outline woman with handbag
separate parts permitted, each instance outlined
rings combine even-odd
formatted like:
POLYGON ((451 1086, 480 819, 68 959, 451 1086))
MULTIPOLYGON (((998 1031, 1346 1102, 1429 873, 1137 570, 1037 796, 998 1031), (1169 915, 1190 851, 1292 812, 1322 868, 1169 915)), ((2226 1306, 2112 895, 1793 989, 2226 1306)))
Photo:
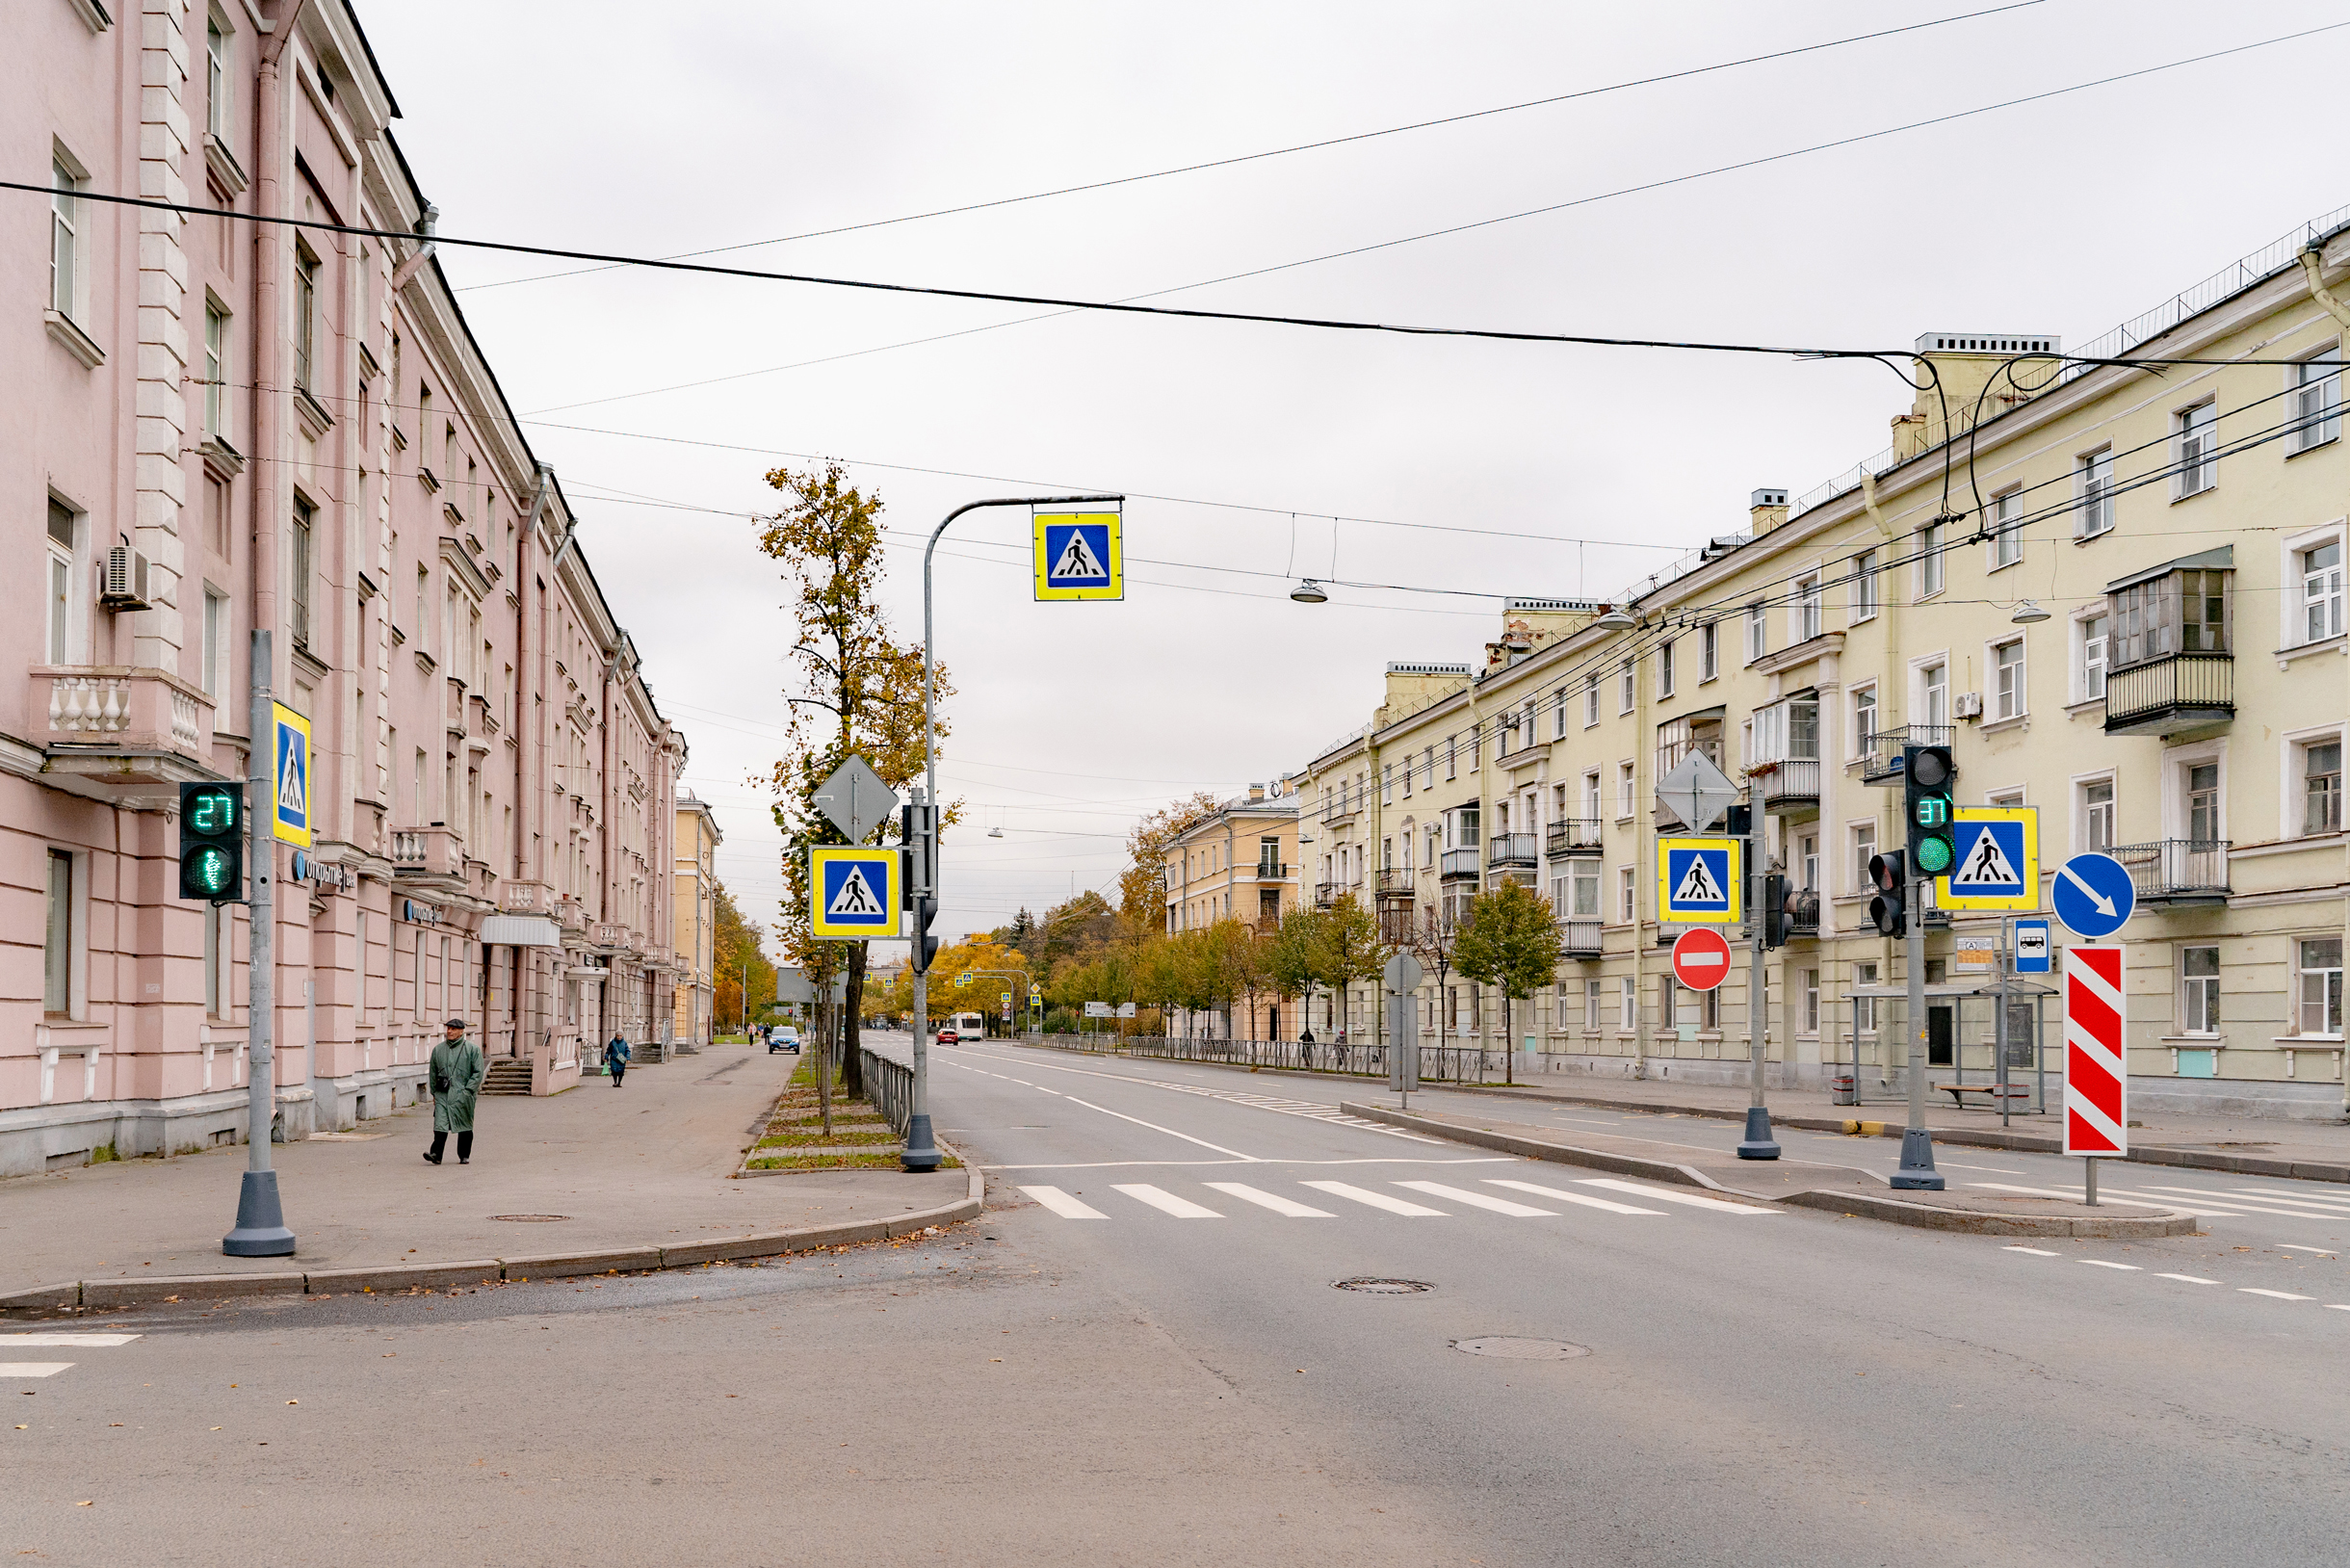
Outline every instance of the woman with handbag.
POLYGON ((435 1165, 442 1163, 449 1134, 457 1133, 459 1164, 468 1164, 474 1135, 474 1114, 486 1065, 483 1053, 466 1037, 464 1019, 453 1018, 446 1020, 444 1040, 435 1046, 430 1056, 429 1076, 434 1102, 434 1132, 431 1149, 422 1157, 435 1165))

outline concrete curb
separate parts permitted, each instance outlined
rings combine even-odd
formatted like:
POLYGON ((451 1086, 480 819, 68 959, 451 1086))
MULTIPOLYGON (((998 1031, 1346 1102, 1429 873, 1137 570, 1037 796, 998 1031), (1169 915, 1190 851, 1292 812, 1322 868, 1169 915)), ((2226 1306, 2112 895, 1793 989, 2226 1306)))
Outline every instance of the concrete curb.
POLYGON ((896 1238, 979 1217, 985 1205, 985 1182, 979 1166, 942 1141, 940 1147, 961 1160, 968 1178, 966 1195, 956 1201, 885 1219, 831 1223, 684 1244, 457 1262, 247 1274, 162 1276, 69 1282, 0 1294, 0 1318, 117 1309, 178 1301, 283 1295, 373 1293, 683 1268, 722 1261, 754 1259, 896 1238))
POLYGON ((1920 1228, 1977 1235, 2143 1239, 2195 1234, 2197 1223, 2194 1215, 2169 1211, 2104 1216, 2005 1215, 1945 1207, 1874 1193, 1815 1189, 1773 1195, 1726 1187, 1688 1165, 1578 1147, 1428 1119, 1380 1107, 1343 1102, 1340 1109, 1346 1113, 1462 1143, 1534 1159, 1640 1176, 1675 1185, 1693 1186, 1760 1204, 1804 1207, 1920 1228))

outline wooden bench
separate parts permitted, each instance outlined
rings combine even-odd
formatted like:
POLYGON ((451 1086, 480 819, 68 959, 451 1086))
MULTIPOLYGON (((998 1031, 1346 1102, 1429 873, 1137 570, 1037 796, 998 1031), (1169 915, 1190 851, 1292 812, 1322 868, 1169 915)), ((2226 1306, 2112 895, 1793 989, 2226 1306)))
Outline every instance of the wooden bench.
POLYGON ((1966 1096, 1980 1096, 1987 1107, 1995 1108, 2002 1095, 2009 1101, 2029 1099, 2031 1091, 2027 1085, 2012 1082, 2002 1086, 1995 1083, 1978 1085, 1967 1084, 1937 1084, 1932 1086, 1939 1091, 1948 1092, 1959 1109, 1965 1109, 1969 1103, 1966 1096))

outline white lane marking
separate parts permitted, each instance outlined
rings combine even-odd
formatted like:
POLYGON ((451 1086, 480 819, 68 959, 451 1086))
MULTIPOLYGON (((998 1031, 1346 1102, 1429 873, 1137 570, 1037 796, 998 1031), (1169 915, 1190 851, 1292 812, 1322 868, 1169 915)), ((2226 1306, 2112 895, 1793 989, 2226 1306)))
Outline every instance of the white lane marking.
POLYGON ((2251 1294, 2278 1299, 2292 1301, 2306 1301, 2314 1299, 2308 1295, 2258 1288, 2238 1288, 2239 1294, 2251 1294))
POLYGON ((2024 1174, 2024 1171, 2011 1169, 2004 1167, 1987 1167, 1963 1164, 1953 1162, 1942 1161, 1941 1163, 1952 1168, 1980 1172, 2007 1174, 2024 1174))
POLYGON ((1114 1184, 1114 1189, 1175 1217, 1187 1219, 1219 1219, 1225 1217, 1219 1213, 1147 1184, 1114 1184))
POLYGON ((2082 1259, 2077 1261, 2086 1266, 2129 1271, 2142 1271, 2142 1266, 2135 1266, 2104 1260, 2082 1259))
POLYGON ((2327 1310, 2336 1310, 2350 1311, 2350 1304, 2327 1304, 2327 1310))
POLYGON ((0 1362, 0 1380, 47 1377, 68 1370, 75 1363, 64 1362, 0 1362))
POLYGON ((2220 1281, 2179 1273, 2158 1273, 2153 1277, 2201 1285, 2217 1285, 2220 1281))
POLYGON ((1578 1179, 1578 1185, 1596 1186, 1626 1192, 1644 1198, 1744 1215, 1776 1215, 1780 1210, 1732 1202, 1610 1179, 1578 1179))
POLYGON ((111 1347, 129 1343, 143 1336, 133 1333, 26 1332, 22 1333, 0 1334, 0 1350, 16 1346, 111 1347))
POLYGON ((1433 1165, 1444 1166, 1477 1163, 1517 1163, 1517 1157, 1500 1156, 1452 1159, 1411 1157, 1374 1157, 1319 1160, 1248 1159, 1202 1160, 1148 1160, 1062 1163, 985 1164, 979 1168, 990 1170, 1056 1170, 1137 1167, 1187 1168, 1218 1167, 1238 1163, 1262 1163, 1310 1167, 1379 1164, 1433 1165))
POLYGON ((1072 1219, 1108 1219, 1108 1215, 1054 1186, 1024 1186, 1019 1189, 1060 1217, 1072 1219))
MULTIPOLYGON (((1238 1091, 1200 1083, 1191 1083, 1072 1067, 1049 1062, 1028 1063, 1031 1070, 1048 1070, 1181 1092, 1286 1114, 1294 1114, 1420 1143, 1436 1144, 1444 1140, 1416 1134, 1344 1112, 1331 1103, 1304 1101, 1238 1091)), ((1010 1061, 1022 1058, 986 1057, 990 1059, 1010 1061)))
POLYGON ((2320 1194, 2311 1195, 2295 1192, 2291 1193, 2270 1189, 2237 1189, 2245 1195, 2266 1201, 2285 1202, 2336 1209, 2350 1209, 2350 1198, 2340 1198, 2320 1194))
POLYGON ((2058 1252, 2017 1244, 2009 1244, 2002 1249, 2041 1257, 2053 1257, 2062 1256, 2058 1252))
MULTIPOLYGON (((2277 1207, 2276 1204, 2300 1204, 2298 1199, 2275 1199, 2258 1203, 2232 1195, 2219 1199, 2226 1209, 2215 1208, 2207 1204, 2197 1204, 2198 1211, 2235 1215, 2258 1214, 2287 1217, 2347 1219, 2350 1215, 2337 1211, 2311 1206, 2277 1207)), ((2182 1192, 2196 1190, 2154 1186, 2150 1185, 2151 1191, 2156 1193, 2182 1192)))
POLYGON ((2331 1249, 2289 1243, 2274 1243, 2279 1249, 2307 1251, 2323 1256, 2338 1256, 2337 1252, 2331 1249))
POLYGON ((1063 1096, 1070 1098, 1073 1104, 1083 1106, 1185 1140, 1246 1162, 1254 1163, 1254 1158, 1241 1153, 1174 1130, 1085 1102, 1073 1096, 1063 1096))
MULTIPOLYGON (((2217 1209, 2199 1205, 2191 1208, 2176 1199, 2142 1198, 2134 1200, 2111 1191, 2101 1191, 2101 1199, 2118 1198, 2124 1206, 2172 1209, 2199 1215, 2208 1215, 2225 1217, 2240 1217, 2239 1212, 2232 1209, 2217 1209)), ((1991 1184, 1978 1183, 1968 1185, 1981 1189, 2053 1197, 2078 1201, 2078 1195, 2074 1191, 2011 1184, 1991 1184)))
POLYGON ((1435 1197, 1453 1201, 1514 1217, 1556 1217, 1556 1212, 1528 1205, 1508 1199, 1423 1180, 1398 1181, 1394 1185, 1435 1197))
POLYGON ((1445 1212, 1428 1208, 1337 1181, 1304 1181, 1306 1187, 1369 1206, 1403 1215, 1446 1217, 1445 1212))
POLYGON ((1336 1217, 1331 1214, 1243 1184, 1232 1182, 1209 1182, 1202 1185, 1290 1217, 1336 1217))
POLYGON ((1606 1199, 1517 1180, 1486 1178, 1487 1183, 1549 1198, 1623 1215, 1668 1217, 1667 1212, 1642 1208, 1606 1199))

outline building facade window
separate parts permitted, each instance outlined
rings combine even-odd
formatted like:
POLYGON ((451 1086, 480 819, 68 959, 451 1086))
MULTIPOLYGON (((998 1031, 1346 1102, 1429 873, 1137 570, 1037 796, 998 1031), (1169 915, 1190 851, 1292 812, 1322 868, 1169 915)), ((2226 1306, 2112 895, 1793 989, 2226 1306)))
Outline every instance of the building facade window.
POLYGON ((1860 891, 1869 891, 1873 886, 1869 870, 1870 862, 1876 855, 1877 826, 1873 822, 1854 825, 1851 830, 1853 850, 1853 886, 1860 891))
POLYGON ((1583 981, 1584 1011, 1583 1021, 1585 1029, 1595 1031, 1602 1027, 1603 982, 1595 978, 1583 981))
POLYGON ((2213 488, 2216 483, 2216 401, 2207 401, 2174 414, 2174 499, 2183 499, 2213 488))
POLYGON ((1802 1032, 1816 1036, 1820 1029, 1820 995, 1819 971, 1815 968, 1802 970, 1803 985, 1803 997, 1802 1032))
POLYGON ((2080 539, 2094 537, 2111 530, 2114 525, 2113 455, 2109 447, 2076 457, 2075 471, 2075 536, 2080 539))
POLYGON ((2292 452, 2305 451, 2337 440, 2339 431, 2340 347, 2339 342, 2292 367, 2295 430, 2291 443, 2292 452))
POLYGON ((2116 809, 2116 792, 2114 780, 2109 778, 2089 781, 2079 785, 2080 841, 2083 851, 2101 852, 2110 850, 2115 844, 2116 809))
POLYGON ((226 687, 230 602, 226 596, 207 588, 203 595, 202 687, 215 700, 216 724, 221 712, 221 702, 226 687))
POLYGON ((2340 1035, 2343 1032, 2343 940, 2339 936, 2299 939, 2295 943, 2295 1033, 2302 1035, 2340 1035))
POLYGON ((2303 834, 2323 834, 2340 831, 2343 822, 2342 742, 2339 737, 2307 743, 2299 748, 2303 802, 2302 828, 2303 834))
POLYGON ((1945 548, 1946 539, 1946 525, 1935 522, 1919 531, 1919 597, 1922 599, 1944 592, 1945 585, 1945 548))
POLYGON ((53 496, 48 499, 45 546, 46 602, 45 653, 51 666, 70 663, 75 604, 74 587, 79 513, 53 496))
POLYGON ((1621 819, 1631 819, 1634 810, 1634 763, 1629 761, 1618 764, 1617 816, 1621 819))
POLYGON ((218 22, 208 19, 206 34, 206 129, 225 144, 229 137, 229 39, 218 22))
POLYGON ((1821 579, 1815 573, 1797 579, 1793 586, 1793 600, 1790 616, 1792 640, 1797 643, 1808 641, 1821 634, 1822 620, 1821 579))
POLYGON ((2100 701, 2104 697, 2108 664, 2108 633, 2110 621, 2106 614, 2099 614, 2076 619, 2076 648, 2077 696, 2080 701, 2100 701))
POLYGON ((1949 723, 1949 699, 1947 665, 1938 662, 1921 666, 1919 673, 1921 722, 1929 726, 1947 727, 1949 723))
POLYGON ((2345 628, 2343 540, 2338 538, 2295 553, 2295 566, 2300 579, 2300 632, 2302 642, 2312 642, 2342 635, 2345 628))
POLYGON ((292 521, 289 536, 288 583, 289 631, 298 646, 308 647, 311 641, 311 588, 315 507, 307 500, 298 495, 294 498, 292 521))
MULTIPOLYGON (((1853 1000, 1853 1014, 1856 1031, 1864 1035, 1873 1035, 1877 1029, 1875 997, 1856 996, 1853 1000)), ((1878 982, 1879 967, 1873 962, 1857 962, 1854 967, 1854 987, 1872 987, 1878 982)))
POLYGON ((1668 639, 1660 642, 1657 651, 1658 676, 1658 693, 1659 699, 1671 698, 1675 694, 1677 664, 1675 640, 1668 639))
POLYGON ((205 379, 203 430, 206 435, 216 440, 223 439, 229 322, 229 313, 208 298, 205 308, 204 371, 205 379))
POLYGON ((63 1017, 70 1012, 72 1001, 74 857, 69 850, 51 848, 46 856, 43 1000, 44 1014, 63 1017))
POLYGON ((2180 1028, 2182 1033, 2204 1035, 2218 1034, 2220 1022, 2220 950, 2215 946, 2192 946, 2181 949, 2180 1028))
POLYGON ((1628 976, 1620 978, 1619 994, 1618 1028, 1627 1032, 1635 1032, 1638 1026, 1637 1007, 1637 995, 1633 979, 1628 976))
POLYGON ((2019 637, 1996 645, 1992 651, 1994 680, 1993 708, 1995 719, 2004 719, 2022 717, 2026 711, 2024 641, 2019 637))
POLYGON ((86 314, 82 308, 85 261, 84 215, 79 194, 85 183, 62 158, 53 158, 50 275, 50 307, 59 315, 79 324, 86 314))
POLYGON ((299 239, 296 245, 294 304, 295 385, 303 392, 315 392, 315 363, 318 346, 318 285, 319 258, 299 239))
POLYGON ((2022 494, 2021 488, 2012 488, 1993 498, 1990 510, 1989 525, 1993 531, 1989 545, 1989 568, 1995 571, 2020 562, 2023 551, 2022 494))
POLYGON ((1635 909, 1635 867, 1619 867, 1618 877, 1618 922, 1629 925, 1633 922, 1635 909))
POLYGON ((1554 713, 1554 739, 1564 739, 1568 731, 1567 698, 1562 693, 1555 694, 1552 704, 1554 713))
POLYGON ((1601 772, 1597 770, 1586 771, 1583 776, 1583 817, 1596 823, 1604 815, 1601 772))
POLYGON ((1701 628, 1699 634, 1699 663, 1701 683, 1714 679, 1719 675, 1718 623, 1709 620, 1701 628))
POLYGON ((1632 712, 1635 704, 1635 662, 1627 658, 1622 664, 1619 673, 1619 714, 1629 714, 1632 712))
POLYGON ((1880 600, 1878 553, 1872 550, 1858 555, 1853 562, 1854 586, 1852 620, 1858 622, 1873 618, 1877 613, 1880 600))
POLYGON ((2186 834, 2190 840, 2211 843, 2225 838, 2219 764, 2214 761, 2187 764, 2181 777, 2186 834))
POLYGON ((1762 658, 1767 651, 1767 626, 1765 610, 1762 603, 1758 602, 1748 606, 1746 632, 1746 662, 1751 664, 1762 658))
POLYGON ((1878 723, 1877 691, 1873 685, 1857 689, 1853 694, 1853 731, 1855 754, 1864 753, 1872 749, 1878 723))
POLYGON ((1457 738, 1448 738, 1446 745, 1446 776, 1449 781, 1457 777, 1457 760, 1458 745, 1457 738))

